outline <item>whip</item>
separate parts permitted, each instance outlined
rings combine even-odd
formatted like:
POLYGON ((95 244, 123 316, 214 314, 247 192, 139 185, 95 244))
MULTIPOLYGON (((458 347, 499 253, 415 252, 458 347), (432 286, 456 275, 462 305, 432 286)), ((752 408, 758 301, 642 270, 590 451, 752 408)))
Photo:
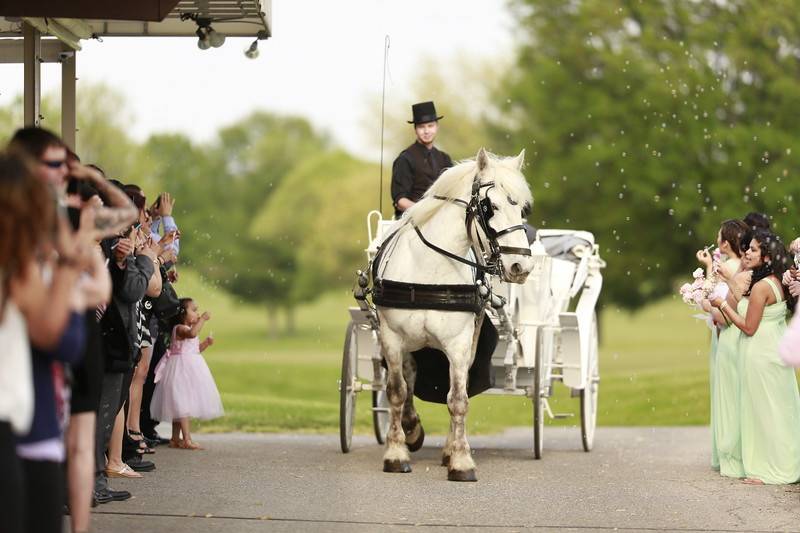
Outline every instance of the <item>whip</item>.
POLYGON ((384 144, 384 129, 385 107, 385 98, 386 76, 388 61, 388 55, 390 44, 390 39, 388 33, 385 37, 384 58, 383 70, 382 93, 381 118, 381 145, 380 149, 379 198, 379 211, 382 215, 382 203, 383 195, 382 191, 383 181, 383 166, 384 144))

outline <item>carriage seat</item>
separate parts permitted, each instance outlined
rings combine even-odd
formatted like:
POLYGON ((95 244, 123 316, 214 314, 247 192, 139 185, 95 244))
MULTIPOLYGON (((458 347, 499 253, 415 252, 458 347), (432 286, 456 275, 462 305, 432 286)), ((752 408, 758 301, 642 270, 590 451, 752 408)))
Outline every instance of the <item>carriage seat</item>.
POLYGON ((536 232, 536 239, 540 241, 543 246, 546 253, 551 257, 568 261, 576 264, 580 263, 580 258, 576 253, 576 247, 588 248, 590 254, 593 249, 595 243, 593 234, 587 231, 575 230, 553 229, 541 229, 536 232))

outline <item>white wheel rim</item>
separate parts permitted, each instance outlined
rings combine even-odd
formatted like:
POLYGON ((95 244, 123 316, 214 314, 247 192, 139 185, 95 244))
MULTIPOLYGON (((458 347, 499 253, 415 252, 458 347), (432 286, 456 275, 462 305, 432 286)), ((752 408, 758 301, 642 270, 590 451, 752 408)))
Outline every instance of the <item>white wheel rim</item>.
POLYGON ((355 327, 351 334, 349 349, 349 358, 350 362, 349 371, 349 383, 347 384, 346 405, 345 413, 348 430, 348 438, 352 435, 354 419, 355 403, 355 393, 354 388, 356 371, 357 357, 357 337, 355 327))

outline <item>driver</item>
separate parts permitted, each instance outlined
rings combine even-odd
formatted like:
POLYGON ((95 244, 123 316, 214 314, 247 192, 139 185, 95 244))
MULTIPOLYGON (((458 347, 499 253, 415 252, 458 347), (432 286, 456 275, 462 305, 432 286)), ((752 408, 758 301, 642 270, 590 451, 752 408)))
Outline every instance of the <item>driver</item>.
POLYGON ((412 206, 421 198, 424 193, 445 169, 453 165, 451 158, 448 154, 437 149, 433 144, 438 132, 438 122, 444 116, 438 116, 433 102, 429 101, 412 105, 413 120, 407 122, 414 125, 416 141, 400 153, 393 163, 391 193, 395 210, 395 218, 400 218, 403 212, 412 206))

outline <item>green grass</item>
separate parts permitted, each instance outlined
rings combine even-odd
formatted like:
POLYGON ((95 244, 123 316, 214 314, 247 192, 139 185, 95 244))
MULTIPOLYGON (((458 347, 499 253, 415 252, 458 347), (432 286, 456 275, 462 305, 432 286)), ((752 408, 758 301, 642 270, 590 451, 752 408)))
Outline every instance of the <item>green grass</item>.
MULTIPOLYGON (((340 373, 342 343, 348 318, 347 309, 353 302, 348 290, 329 292, 316 302, 298 309, 296 315, 297 332, 274 340, 267 337, 267 310, 238 302, 225 293, 202 282, 199 277, 184 269, 178 287, 180 295, 194 296, 201 308, 210 310, 213 316, 204 333, 213 332, 217 343, 205 354, 221 392, 227 413, 224 418, 199 424, 204 431, 279 431, 338 432, 338 400, 337 381, 340 373)), ((691 317, 693 311, 674 298, 659 302, 633 315, 611 308, 604 310, 601 323, 599 425, 679 425, 708 423, 708 331, 705 325, 691 317)), ((533 416, 530 401, 521 397, 503 397, 482 395, 471 399, 468 430, 472 433, 491 433, 513 425, 530 425, 533 416)), ((417 401, 418 407, 428 433, 446 433, 449 421, 446 406, 417 401)), ((372 432, 369 393, 358 394, 356 431, 363 434, 372 432)), ((551 405, 555 412, 577 412, 578 400, 570 397, 566 389, 558 383, 551 405)), ((579 425, 579 418, 574 417, 553 422, 562 425, 579 425)))

